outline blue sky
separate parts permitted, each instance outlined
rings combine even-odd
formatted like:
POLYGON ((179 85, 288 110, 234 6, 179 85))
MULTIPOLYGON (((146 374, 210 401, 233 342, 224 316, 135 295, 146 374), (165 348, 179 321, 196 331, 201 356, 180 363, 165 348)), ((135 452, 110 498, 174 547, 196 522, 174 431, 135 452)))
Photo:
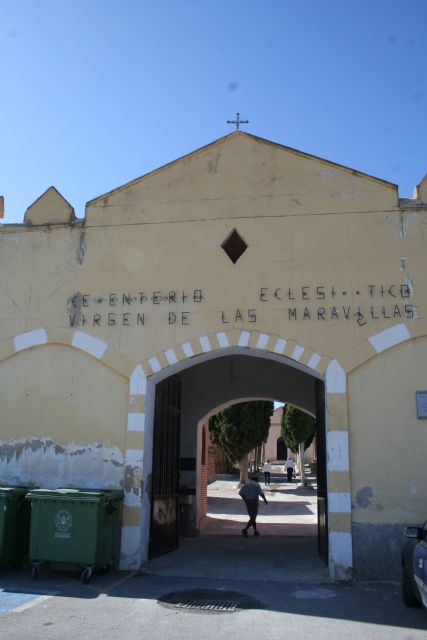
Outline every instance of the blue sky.
POLYGON ((226 122, 238 112, 251 123, 244 128, 250 133, 359 170, 398 184, 401 197, 408 197, 427 171, 427 76, 427 0, 0 0, 0 192, 5 198, 5 223, 21 222, 27 207, 53 184, 75 208, 77 217, 83 217, 85 202, 232 131, 226 122))

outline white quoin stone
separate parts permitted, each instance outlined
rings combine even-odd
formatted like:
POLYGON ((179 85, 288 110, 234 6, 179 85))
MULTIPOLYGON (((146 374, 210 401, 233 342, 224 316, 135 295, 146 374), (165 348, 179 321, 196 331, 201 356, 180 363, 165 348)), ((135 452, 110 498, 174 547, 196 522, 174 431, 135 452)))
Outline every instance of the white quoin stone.
POLYGON ((349 492, 330 492, 328 495, 328 508, 330 513, 351 513, 351 496, 349 492))
POLYGON ((157 358, 155 357, 153 357, 149 359, 149 363, 154 373, 155 373, 161 370, 162 367, 161 366, 157 358))
POLYGON ((80 331, 75 331, 72 340, 72 346, 76 348, 80 349, 88 353, 98 359, 101 359, 108 347, 106 342, 98 338, 89 335, 84 332, 80 331))
POLYGON ((130 378, 129 393, 132 395, 146 395, 146 377, 143 370, 141 365, 137 365, 134 370, 130 378))
POLYGON ((128 417, 127 426, 128 431, 136 431, 143 432, 145 425, 145 413, 128 413, 128 417))
POLYGON ((174 364, 178 362, 178 359, 173 349, 167 349, 169 350, 165 351, 165 355, 167 360, 170 365, 174 364))
POLYGON ((141 560, 141 553, 140 549, 141 541, 141 532, 140 527, 134 526, 123 526, 121 533, 121 542, 120 565, 120 570, 131 570, 139 568, 141 560))
POLYGON ((227 336, 226 333, 222 332, 220 332, 216 334, 216 335, 218 343, 221 348, 225 348, 229 346, 229 341, 227 336))
POLYGON ((349 471, 349 445, 348 432, 343 430, 334 430, 332 431, 328 431, 327 436, 327 461, 328 471, 349 471))
POLYGON ((333 570, 335 579, 348 579, 347 573, 353 566, 352 543, 352 537, 350 532, 330 532, 329 537, 329 555, 331 563, 331 569, 333 570))
POLYGON ((47 343, 47 334, 45 329, 38 329, 23 333, 18 335, 14 337, 14 341, 15 351, 18 352, 22 350, 47 343))
POLYGON ((199 341, 202 349, 205 353, 211 351, 212 349, 209 339, 207 336, 203 336, 199 338, 199 341))
POLYGON ((329 365, 326 372, 326 389, 327 393, 340 394, 346 393, 346 375, 344 370, 337 360, 332 360, 329 365))
POLYGON ((315 353, 313 353, 309 360, 307 364, 308 367, 314 370, 315 370, 321 359, 321 357, 319 354, 315 353))
POLYGON ((304 352, 304 348, 299 345, 296 345, 292 353, 291 358, 294 360, 299 361, 301 357, 304 352))
POLYGON ((278 340, 277 338, 276 344, 274 348, 274 352, 278 354, 282 354, 286 346, 287 341, 283 339, 279 338, 278 340))
POLYGON ((411 335, 405 324, 401 323, 384 330, 368 338, 370 343, 377 353, 381 352, 404 341, 409 339, 411 335))
POLYGON ((247 347, 249 343, 250 337, 250 332, 248 331, 245 331, 241 332, 238 343, 238 346, 243 347, 247 347))
POLYGON ((192 357, 194 354, 193 348, 189 342, 186 342, 181 345, 182 347, 182 349, 186 357, 192 357))
POLYGON ((262 333, 258 338, 258 342, 257 340, 256 348, 261 349, 265 349, 265 346, 266 348, 270 336, 268 334, 262 333))

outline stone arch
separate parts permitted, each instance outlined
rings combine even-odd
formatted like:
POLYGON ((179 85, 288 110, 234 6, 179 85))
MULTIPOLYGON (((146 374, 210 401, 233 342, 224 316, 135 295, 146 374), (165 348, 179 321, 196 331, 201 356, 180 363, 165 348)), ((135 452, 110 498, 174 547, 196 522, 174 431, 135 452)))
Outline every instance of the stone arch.
MULTIPOLYGON (((270 333, 255 331, 231 329, 226 331, 203 335, 172 346, 155 354, 136 366, 130 377, 128 429, 144 433, 147 410, 150 415, 154 406, 146 407, 147 387, 190 365, 188 361, 193 360, 194 364, 202 358, 219 357, 232 349, 253 355, 267 356, 287 361, 315 377, 324 379, 326 387, 327 477, 329 504, 329 563, 331 576, 336 579, 350 579, 352 570, 351 505, 348 434, 346 373, 341 363, 308 347, 270 333)), ((136 560, 141 545, 147 544, 147 532, 143 533, 137 523, 149 515, 148 497, 143 496, 139 507, 128 507, 136 510, 131 519, 134 524, 124 527, 123 536, 132 558, 136 560)), ((134 452, 138 467, 143 467, 144 448, 134 452)), ((146 456, 151 450, 151 444, 147 442, 146 456)), ((131 568, 137 565, 132 563, 125 566, 131 568)))

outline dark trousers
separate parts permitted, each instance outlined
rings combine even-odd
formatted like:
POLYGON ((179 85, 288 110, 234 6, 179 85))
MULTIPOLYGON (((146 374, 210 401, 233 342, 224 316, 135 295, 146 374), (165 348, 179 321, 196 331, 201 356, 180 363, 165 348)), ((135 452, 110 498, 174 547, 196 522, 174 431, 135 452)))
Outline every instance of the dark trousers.
POLYGON ((293 473, 295 468, 289 467, 285 470, 287 471, 287 476, 288 482, 292 482, 293 473))
POLYGON ((265 484, 268 485, 270 484, 270 481, 271 473, 267 471, 265 471, 264 474, 265 484))
POLYGON ((258 499, 256 500, 244 500, 246 506, 249 517, 249 520, 245 528, 247 530, 252 526, 255 532, 257 531, 256 524, 256 519, 258 512, 259 503, 258 499))

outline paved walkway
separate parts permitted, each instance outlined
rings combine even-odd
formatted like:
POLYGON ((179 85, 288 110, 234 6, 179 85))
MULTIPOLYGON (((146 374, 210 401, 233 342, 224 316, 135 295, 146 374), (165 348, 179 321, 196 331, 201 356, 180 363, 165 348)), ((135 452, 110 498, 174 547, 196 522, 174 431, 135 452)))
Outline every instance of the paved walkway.
POLYGON ((296 481, 290 483, 286 482, 282 467, 274 466, 271 485, 267 487, 261 483, 269 504, 261 503, 258 519, 260 538, 242 537, 241 530, 248 519, 245 506, 238 493, 238 477, 223 476, 208 486, 208 515, 202 522, 200 535, 193 538, 180 538, 180 549, 149 561, 143 566, 143 572, 159 576, 240 580, 247 581, 320 583, 329 581, 329 570, 319 557, 317 547, 317 496, 315 487, 300 487, 296 481))
MULTIPOLYGON (((273 465, 271 482, 270 486, 265 486, 264 482, 260 482, 269 504, 260 501, 259 514, 257 520, 261 536, 317 536, 317 498, 315 478, 308 475, 309 487, 299 486, 297 481, 288 484, 282 465, 273 465)), ((241 535, 241 530, 248 518, 245 506, 238 493, 239 489, 237 476, 225 476, 208 485, 208 516, 202 520, 200 528, 201 534, 220 535, 241 535)))

